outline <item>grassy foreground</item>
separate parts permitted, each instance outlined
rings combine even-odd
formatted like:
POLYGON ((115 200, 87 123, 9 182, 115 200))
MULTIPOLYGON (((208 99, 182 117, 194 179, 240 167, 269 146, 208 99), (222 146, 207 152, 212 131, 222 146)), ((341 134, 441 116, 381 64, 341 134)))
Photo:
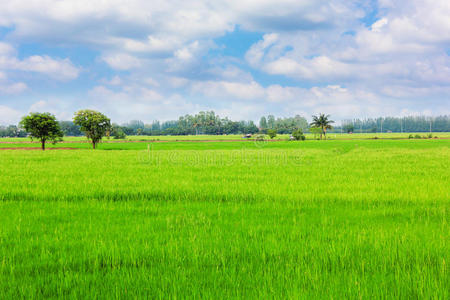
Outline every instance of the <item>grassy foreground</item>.
POLYGON ((262 144, 232 142, 224 143, 163 143, 146 151, 146 144, 128 144, 116 147, 117 151, 0 151, 0 298, 127 298, 144 297, 167 298, 362 298, 449 299, 450 225, 450 161, 449 140, 414 140, 392 141, 369 140, 365 141, 330 141, 282 142, 262 144))

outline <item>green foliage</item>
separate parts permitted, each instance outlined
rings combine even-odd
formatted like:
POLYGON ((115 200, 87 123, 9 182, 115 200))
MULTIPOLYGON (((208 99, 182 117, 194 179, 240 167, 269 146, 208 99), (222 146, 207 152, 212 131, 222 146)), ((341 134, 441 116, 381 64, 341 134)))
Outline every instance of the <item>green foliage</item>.
POLYGON ((309 129, 310 131, 314 136, 314 139, 319 139, 320 136, 321 138, 322 133, 322 129, 318 127, 312 127, 309 129))
POLYGON ((255 136, 255 141, 259 141, 260 142, 265 140, 265 135, 263 134, 259 134, 255 136))
POLYGON ((42 150, 45 150, 45 145, 46 141, 51 141, 55 143, 62 140, 63 134, 59 124, 56 119, 55 116, 49 113, 30 113, 29 115, 22 118, 20 125, 29 133, 31 138, 37 139, 41 142, 41 146, 42 150))
POLYGON ((295 140, 305 140, 306 138, 301 129, 299 129, 295 130, 292 134, 292 136, 293 136, 295 140))
POLYGON ((27 135, 26 131, 21 128, 20 128, 15 125, 10 125, 6 127, 0 126, 0 137, 12 137, 10 138, 19 137, 26 137, 27 135))
POLYGON ((343 126, 343 130, 347 133, 351 133, 354 132, 355 127, 354 126, 352 123, 348 123, 350 124, 347 124, 343 126))
POLYGON ((101 113, 96 111, 90 110, 81 110, 76 112, 73 120, 76 125, 80 126, 80 130, 85 133, 86 137, 91 140, 93 148, 94 150, 97 143, 100 142, 103 137, 104 136, 110 133, 111 127, 110 119, 101 113))
POLYGON ((80 127, 76 125, 71 121, 61 121, 59 122, 62 132, 63 130, 64 136, 81 136, 82 134, 81 130, 80 132, 80 127))
POLYGON ((322 139, 322 135, 326 138, 326 131, 333 128, 331 124, 335 122, 334 121, 329 119, 330 115, 320 114, 318 115, 320 116, 312 116, 313 120, 310 124, 311 127, 320 128, 321 130, 320 139, 322 139))
POLYGON ((268 129, 276 129, 278 134, 290 134, 298 128, 305 129, 309 126, 306 119, 298 115, 292 117, 280 118, 276 118, 272 115, 269 115, 267 118, 263 116, 260 120, 259 125, 261 132, 266 133, 268 129))
POLYGON ((115 139, 125 139, 126 137, 126 135, 122 127, 115 124, 113 124, 112 127, 111 132, 111 136, 115 139))
POLYGON ((275 129, 271 129, 267 130, 267 135, 272 139, 276 137, 277 135, 277 130, 275 129))
POLYGON ((383 132, 387 131, 398 132, 430 132, 430 125, 433 132, 450 132, 450 116, 446 115, 433 117, 419 116, 395 117, 384 117, 361 119, 342 120, 343 124, 348 124, 350 123, 355 125, 355 132, 380 132, 383 127, 383 132))

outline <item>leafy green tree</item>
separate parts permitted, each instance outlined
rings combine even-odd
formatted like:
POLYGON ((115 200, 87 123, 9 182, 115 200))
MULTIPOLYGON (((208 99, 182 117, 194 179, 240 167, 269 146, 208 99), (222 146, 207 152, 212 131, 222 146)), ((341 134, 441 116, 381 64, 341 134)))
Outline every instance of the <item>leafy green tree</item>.
POLYGON ((313 119, 312 123, 310 123, 310 126, 314 127, 321 128, 320 140, 321 139, 323 134, 326 140, 326 131, 333 128, 331 124, 335 122, 334 121, 329 119, 330 115, 320 114, 318 115, 320 116, 313 116, 312 115, 313 119))
POLYGON ((267 130, 267 133, 271 139, 275 138, 277 135, 277 130, 275 129, 271 129, 267 130))
POLYGON ((24 117, 20 123, 20 124, 30 135, 32 139, 34 138, 40 140, 42 150, 45 150, 45 145, 46 141, 51 141, 55 143, 62 140, 63 134, 59 124, 56 119, 55 116, 49 113, 32 113, 29 115, 24 117))
POLYGON ((275 129, 275 125, 276 125, 275 123, 276 121, 274 116, 273 115, 269 115, 267 119, 267 128, 270 129, 275 129))
POLYGON ((259 124, 259 126, 262 132, 263 131, 266 129, 267 129, 268 126, 266 118, 264 116, 262 117, 261 118, 259 124))
POLYGON ((72 121, 61 121, 59 122, 62 132, 63 130, 64 136, 78 136, 82 135, 81 130, 80 132, 79 126, 75 125, 72 121))
POLYGON ((101 113, 93 110, 81 110, 76 112, 73 120, 76 125, 80 126, 80 130, 85 133, 86 137, 91 140, 93 148, 94 149, 96 148, 96 144, 101 141, 104 136, 110 133, 111 129, 111 124, 110 119, 101 113))
POLYGON ((126 135, 124 131, 121 127, 116 124, 113 124, 112 126, 111 133, 111 137, 112 135, 114 139, 125 139, 126 137, 126 135))
POLYGON ((295 140, 305 140, 306 138, 303 133, 302 129, 298 129, 294 131, 293 130, 292 136, 293 136, 295 140))

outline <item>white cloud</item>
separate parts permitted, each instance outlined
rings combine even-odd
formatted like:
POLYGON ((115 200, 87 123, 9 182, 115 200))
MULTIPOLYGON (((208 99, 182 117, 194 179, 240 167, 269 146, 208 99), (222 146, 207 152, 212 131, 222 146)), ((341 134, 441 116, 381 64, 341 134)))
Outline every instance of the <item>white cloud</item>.
POLYGON ((213 97, 217 99, 233 99, 250 100, 259 98, 264 97, 264 88, 255 81, 248 83, 233 82, 223 81, 207 81, 203 82, 197 82, 192 85, 192 93, 199 93, 209 97, 213 97))
MULTIPOLYGON (((368 115, 397 113, 409 105, 416 107, 412 111, 425 111, 420 106, 432 105, 441 111, 449 105, 450 73, 450 7, 447 0, 381 0, 377 3, 339 0, 220 0, 216 1, 196 0, 189 1, 175 0, 112 0, 108 1, 72 0, 65 1, 49 0, 34 1, 10 0, 0 3, 0 25, 13 28, 4 38, 8 43, 0 42, 0 93, 17 93, 33 88, 33 83, 28 82, 29 74, 43 74, 53 79, 70 80, 79 77, 81 70, 68 59, 61 59, 42 54, 21 58, 13 46, 24 42, 44 44, 48 46, 69 48, 75 45, 99 52, 98 57, 112 69, 113 73, 104 76, 109 79, 98 80, 95 69, 88 76, 103 85, 91 89, 88 94, 93 106, 110 111, 119 118, 125 118, 125 112, 132 118, 134 108, 140 116, 160 114, 170 116, 202 108, 214 108, 232 115, 250 115, 255 111, 311 112, 336 110, 338 116, 357 114, 368 115), (224 55, 214 39, 238 29, 262 33, 262 38, 247 50, 244 58, 224 55), (378 6, 377 19, 371 24, 362 24, 363 10, 371 6, 378 6)), ((81 102, 72 101, 72 109, 81 102)), ((91 105, 87 100, 83 105, 91 105)))
POLYGON ((22 115, 23 114, 19 111, 9 107, 8 106, 0 105, 0 125, 3 125, 16 124, 19 122, 22 115))
POLYGON ((371 25, 371 30, 374 32, 380 32, 383 27, 388 24, 388 19, 386 18, 382 18, 371 25))
POLYGON ((100 82, 109 85, 116 86, 121 85, 123 81, 122 80, 119 75, 115 75, 114 77, 109 80, 108 80, 104 78, 100 80, 100 82))
POLYGON ((121 53, 115 53, 117 54, 112 54, 104 55, 102 58, 108 65, 114 69, 119 70, 129 70, 135 68, 142 67, 143 65, 143 61, 133 56, 127 54, 121 53))
POLYGON ((26 84, 22 82, 17 82, 19 83, 4 84, 0 83, 0 94, 18 94, 28 89, 27 85, 26 84))
POLYGON ((72 80, 78 77, 80 72, 79 68, 75 67, 69 59, 52 58, 46 55, 43 56, 35 55, 27 57, 21 60, 17 58, 15 49, 9 44, 0 42, 0 70, 9 70, 29 72, 34 72, 44 74, 54 79, 62 81, 72 80))
POLYGON ((49 99, 45 100, 40 100, 32 104, 28 109, 28 113, 33 112, 48 112, 54 114, 58 120, 71 120, 73 116, 73 112, 70 107, 71 103, 64 100, 58 99, 49 99))
POLYGON ((24 91, 28 88, 26 84, 22 82, 10 82, 5 72, 0 71, 0 94, 18 94, 24 91))
POLYGON ((95 87, 89 91, 89 98, 90 108, 101 110, 111 117, 114 122, 122 123, 134 119, 139 119, 149 123, 156 119, 161 120, 165 120, 174 119, 188 112, 193 113, 197 112, 201 107, 190 102, 180 95, 174 94, 164 96, 159 93, 144 86, 136 85, 129 85, 118 90, 114 90, 101 86, 95 87))
POLYGON ((73 65, 69 59, 54 59, 48 56, 36 56, 31 56, 21 61, 17 61, 13 68, 19 70, 36 72, 46 74, 54 79, 63 80, 72 80, 77 78, 79 74, 80 70, 73 65))

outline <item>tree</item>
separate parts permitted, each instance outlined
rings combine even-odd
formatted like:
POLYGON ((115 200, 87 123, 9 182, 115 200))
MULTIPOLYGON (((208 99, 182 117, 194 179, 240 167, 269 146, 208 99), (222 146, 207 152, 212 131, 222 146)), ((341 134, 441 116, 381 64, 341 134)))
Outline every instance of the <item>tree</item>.
POLYGON ((267 130, 267 133, 271 139, 275 138, 277 135, 277 130, 275 129, 271 129, 267 130))
POLYGON ((73 120, 76 125, 80 126, 80 130, 85 133, 86 137, 91 140, 93 148, 94 149, 96 148, 96 144, 101 141, 102 137, 109 133, 111 129, 111 124, 110 119, 101 113, 96 111, 90 110, 81 110, 76 112, 73 120))
POLYGON ((353 133, 354 131, 354 125, 351 123, 349 123, 343 126, 343 130, 347 133, 353 133))
POLYGON ((62 132, 63 130, 64 136, 78 136, 82 135, 81 130, 80 132, 79 126, 75 125, 72 121, 61 121, 59 122, 62 132))
POLYGON ((262 117, 261 118, 259 124, 260 130, 263 131, 268 127, 266 118, 264 116, 262 117))
POLYGON ((269 115, 267 119, 267 128, 270 129, 275 129, 275 123, 276 121, 274 116, 273 115, 269 115))
POLYGON ((114 139, 125 139, 126 137, 126 135, 122 128, 118 125, 117 124, 113 124, 111 128, 111 137, 112 135, 114 139))
POLYGON ((305 140, 306 138, 303 133, 302 129, 298 129, 294 131, 293 131, 292 135, 295 140, 305 140))
POLYGON ((31 138, 35 138, 41 140, 41 147, 44 152, 45 146, 46 141, 51 141, 55 143, 62 140, 63 134, 59 124, 56 119, 55 116, 49 113, 32 113, 29 115, 24 117, 20 123, 21 126, 29 133, 31 138))
POLYGON ((313 122, 309 125, 313 127, 321 128, 320 139, 322 139, 322 136, 323 134, 326 140, 326 133, 327 129, 332 129, 331 123, 333 123, 335 122, 329 119, 330 115, 320 114, 318 115, 320 116, 312 116, 313 118, 313 122))

